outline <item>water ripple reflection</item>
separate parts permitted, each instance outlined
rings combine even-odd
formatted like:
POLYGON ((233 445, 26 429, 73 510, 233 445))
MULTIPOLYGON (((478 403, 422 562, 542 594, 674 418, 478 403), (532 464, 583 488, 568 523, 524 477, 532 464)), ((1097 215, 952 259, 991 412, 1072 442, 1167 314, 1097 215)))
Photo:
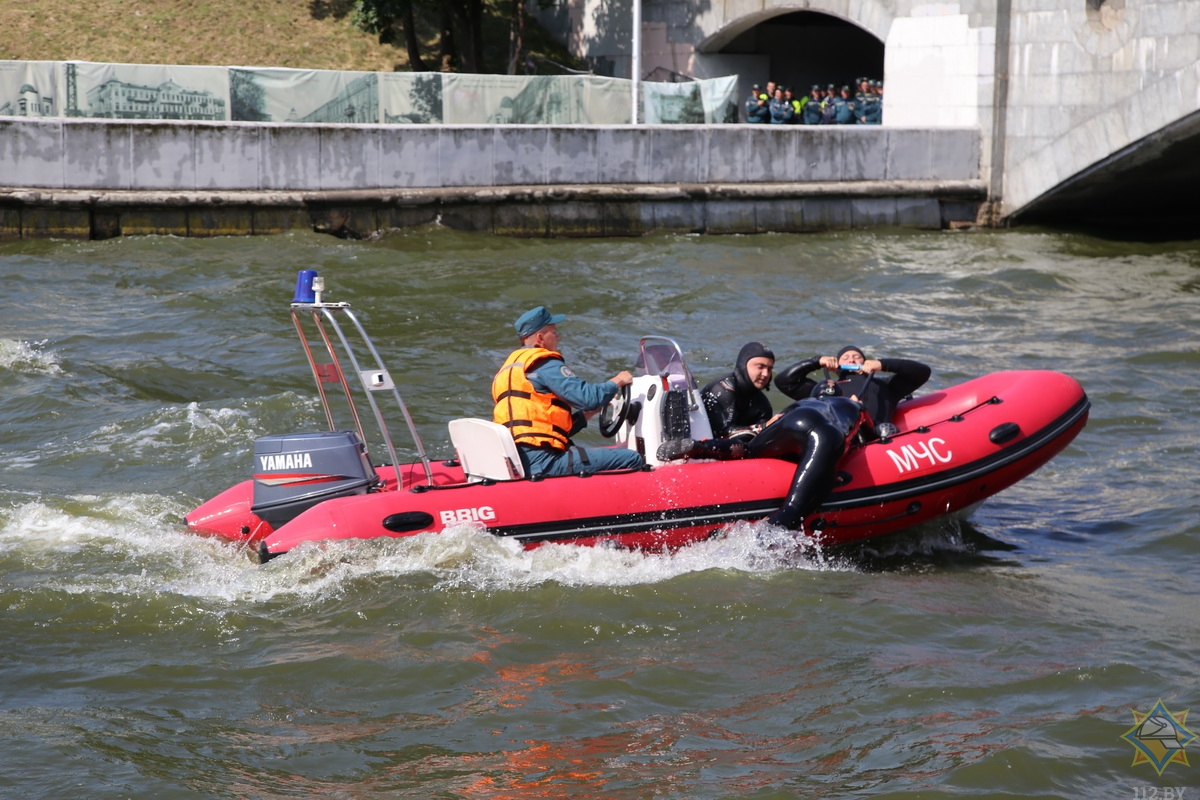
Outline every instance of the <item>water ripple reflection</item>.
POLYGON ((0 715, 9 733, 0 783, 22 797, 166 797, 760 798, 775 797, 1088 797, 1194 783, 1185 765, 1171 764, 1160 778, 1119 737, 1158 699, 1179 713, 1200 703, 1194 642, 1200 641, 1196 404, 1200 399, 1200 246, 1127 243, 1042 231, 977 233, 849 232, 804 236, 657 236, 625 240, 503 240, 427 227, 354 243, 309 234, 247 239, 124 238, 102 242, 0 242, 0 277, 10 302, 0 329, 0 654, 0 715), (766 340, 785 362, 853 343, 875 354, 916 357, 935 366, 930 389, 1001 368, 1061 369, 1082 381, 1094 406, 1079 439, 1035 475, 985 503, 973 515, 841 552, 792 549, 763 525, 744 525, 679 553, 645 554, 554 545, 527 552, 464 527, 433 537, 302 548, 261 567, 242 548, 186 534, 180 518, 197 503, 245 476, 254 437, 321 423, 285 311, 296 269, 316 267, 368 323, 400 381, 431 454, 449 454, 448 418, 489 414, 488 380, 513 344, 512 318, 539 302, 567 315, 562 343, 577 372, 593 379, 632 366, 637 337, 654 332, 678 338, 703 381, 725 373, 743 341, 766 340))

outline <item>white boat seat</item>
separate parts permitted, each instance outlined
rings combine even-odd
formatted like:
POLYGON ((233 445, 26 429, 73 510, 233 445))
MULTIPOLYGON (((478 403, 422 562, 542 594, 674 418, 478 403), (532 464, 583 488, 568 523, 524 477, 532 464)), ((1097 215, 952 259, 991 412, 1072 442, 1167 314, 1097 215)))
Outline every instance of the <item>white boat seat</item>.
POLYGON ((501 481, 518 480, 526 476, 514 440, 507 428, 491 421, 477 418, 452 419, 448 424, 450 436, 458 458, 470 482, 479 482, 486 479, 501 481))

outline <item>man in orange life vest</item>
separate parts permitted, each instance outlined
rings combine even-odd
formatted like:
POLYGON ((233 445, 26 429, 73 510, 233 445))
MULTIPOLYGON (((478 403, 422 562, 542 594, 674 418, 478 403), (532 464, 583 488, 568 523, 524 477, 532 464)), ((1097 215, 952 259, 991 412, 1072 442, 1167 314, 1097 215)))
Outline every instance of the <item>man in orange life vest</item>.
POLYGON ((632 384, 632 375, 624 370, 605 383, 591 384, 577 377, 565 363, 560 352, 557 325, 565 319, 565 315, 553 315, 542 305, 519 316, 514 325, 523 346, 509 356, 493 380, 492 395, 495 402, 494 421, 507 427, 513 436, 528 476, 558 476, 618 469, 641 469, 645 459, 636 451, 622 448, 582 447, 573 444, 570 437, 586 427, 588 414, 600 409, 614 397, 620 387, 632 384))

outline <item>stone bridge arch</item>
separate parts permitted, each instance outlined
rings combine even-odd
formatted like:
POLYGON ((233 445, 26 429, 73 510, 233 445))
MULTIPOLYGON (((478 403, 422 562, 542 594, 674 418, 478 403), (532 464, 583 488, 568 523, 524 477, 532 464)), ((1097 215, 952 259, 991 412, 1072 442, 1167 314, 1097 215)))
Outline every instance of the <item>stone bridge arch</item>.
POLYGON ((812 2, 768 4, 761 5, 746 3, 732 3, 698 16, 696 20, 697 32, 700 36, 696 50, 703 54, 720 52, 727 44, 749 30, 773 19, 797 13, 818 13, 849 23, 871 34, 881 44, 885 42, 895 16, 890 3, 872 0, 854 3, 853 14, 848 0, 812 0, 812 2))
POLYGON ((847 15, 847 3, 834 0, 820 0, 804 6, 789 4, 759 8, 737 18, 701 16, 696 19, 698 40, 691 65, 695 73, 708 74, 735 71, 741 76, 743 96, 748 93, 751 84, 772 80, 792 88, 798 96, 804 95, 812 85, 849 85, 856 91, 854 84, 859 77, 884 78, 884 44, 891 18, 881 3, 870 4, 875 13, 869 15, 865 25, 847 15), (721 25, 710 33, 704 25, 721 25))
POLYGON ((1011 210, 1013 221, 1081 225, 1105 229, 1130 228, 1190 233, 1194 228, 1195 216, 1190 198, 1200 183, 1200 109, 1096 160, 1087 163, 1087 159, 1103 154, 1108 144, 1103 137, 1126 123, 1126 110, 1107 110, 1101 113, 1075 136, 1067 136, 1042 148, 1034 157, 1014 165, 1009 183, 1015 205, 1052 180, 1060 181, 1034 199, 1011 210), (1053 164, 1051 173, 1038 176, 1034 170, 1053 164), (1057 161, 1054 152, 1070 152, 1070 160, 1057 161), (1064 179, 1061 173, 1076 170, 1064 179))
POLYGON ((802 96, 812 84, 848 84, 858 77, 884 78, 884 46, 895 15, 888 0, 813 0, 809 2, 747 2, 715 3, 702 0, 684 6, 647 0, 644 6, 643 70, 647 73, 657 68, 697 77, 714 77, 736 73, 741 77, 740 95, 747 94, 751 85, 771 79, 790 86, 802 96))
MULTIPOLYGON (((1012 48, 1015 62, 1008 99, 1009 115, 1019 114, 1024 124, 1009 131, 1005 155, 1003 199, 1006 213, 1017 220, 1125 226, 1194 225, 1193 203, 1188 202, 1200 177, 1200 37, 1156 17, 1132 26, 1123 41, 1116 36, 1122 28, 1114 28, 1108 52, 1062 44, 1059 54, 1082 50, 1091 57, 1089 71, 1067 72, 1070 64, 1050 69, 1040 64, 1034 47, 1019 40, 1012 48)), ((1083 29, 1084 11, 1079 9, 1074 26, 1063 26, 1067 31, 1083 29)))
MULTIPOLYGON (((657 66, 702 78, 739 74, 739 94, 745 98, 752 84, 771 79, 784 80, 802 92, 814 83, 846 83, 863 76, 883 79, 886 84, 882 125, 921 128, 971 127, 980 130, 982 153, 988 153, 992 115, 993 85, 994 19, 977 7, 951 3, 914 7, 904 0, 727 0, 695 0, 685 4, 669 0, 643 0, 643 65, 647 71, 657 66), (747 48, 745 38, 784 25, 822 24, 844 43, 842 51, 866 53, 864 61, 840 63, 828 74, 804 66, 805 48, 747 48)), ((981 177, 987 180, 987 163, 981 163, 981 177)))

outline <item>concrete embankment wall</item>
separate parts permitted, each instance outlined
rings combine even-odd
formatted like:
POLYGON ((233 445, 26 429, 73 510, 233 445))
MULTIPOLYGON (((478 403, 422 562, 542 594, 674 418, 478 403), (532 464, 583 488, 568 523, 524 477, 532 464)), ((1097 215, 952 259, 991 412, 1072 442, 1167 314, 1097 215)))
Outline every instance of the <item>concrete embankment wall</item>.
POLYGON ((58 236, 92 238, 151 233, 199 236, 272 233, 304 227, 349 236, 437 221, 456 228, 525 236, 636 235, 653 231, 720 232, 801 231, 881 226, 940 227, 971 221, 986 192, 980 178, 980 133, 972 128, 929 130, 846 126, 475 126, 307 125, 0 118, 0 238, 58 236))

